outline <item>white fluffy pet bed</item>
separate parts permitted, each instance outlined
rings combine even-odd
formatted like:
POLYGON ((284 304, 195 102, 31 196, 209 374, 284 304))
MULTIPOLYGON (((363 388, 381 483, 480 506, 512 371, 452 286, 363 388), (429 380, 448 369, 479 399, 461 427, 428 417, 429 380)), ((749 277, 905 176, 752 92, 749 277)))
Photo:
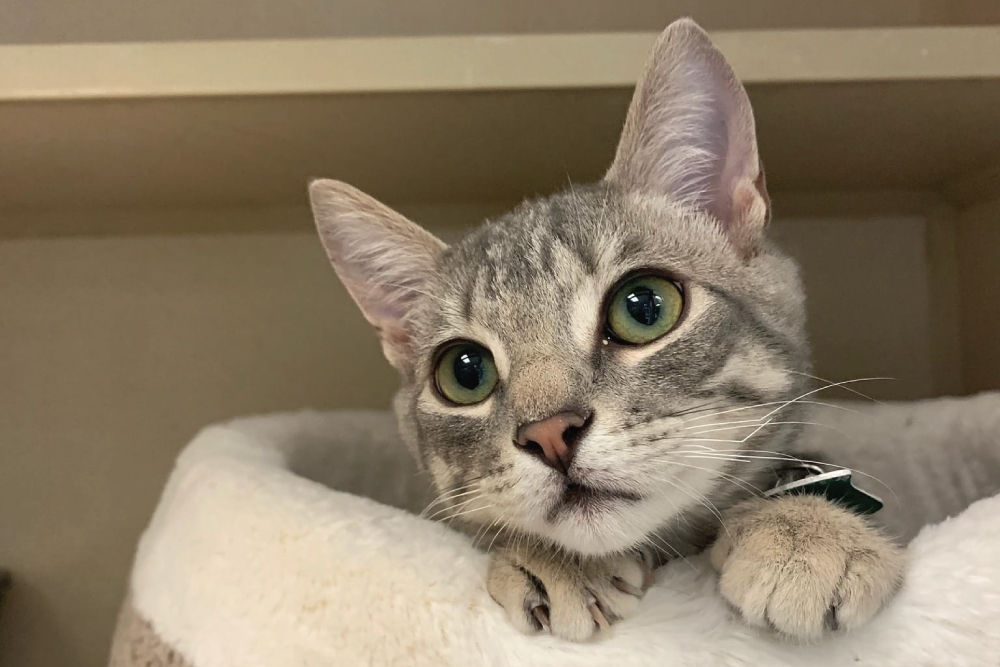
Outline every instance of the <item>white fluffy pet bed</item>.
POLYGON ((814 428, 804 448, 823 451, 888 482, 896 496, 868 481, 866 487, 885 498, 884 520, 905 540, 913 536, 923 518, 940 523, 923 528, 909 546, 910 564, 905 586, 889 607, 864 629, 812 645, 793 645, 747 627, 731 612, 716 591, 716 577, 702 557, 665 566, 635 615, 595 642, 574 645, 546 636, 522 637, 484 590, 487 557, 470 547, 470 539, 412 514, 426 501, 425 483, 396 439, 394 422, 387 413, 297 413, 241 419, 205 429, 180 456, 151 522, 141 540, 112 651, 111 665, 269 666, 338 665, 641 665, 1000 665, 1000 496, 986 498, 1000 489, 1000 393, 967 398, 883 405, 853 405, 862 414, 828 410, 821 417, 853 437, 814 428))

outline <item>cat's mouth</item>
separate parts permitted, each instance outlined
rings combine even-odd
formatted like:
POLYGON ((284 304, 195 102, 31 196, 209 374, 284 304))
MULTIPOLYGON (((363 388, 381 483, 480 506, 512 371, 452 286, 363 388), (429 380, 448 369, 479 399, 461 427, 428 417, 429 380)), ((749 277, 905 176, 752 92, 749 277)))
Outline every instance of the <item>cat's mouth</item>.
POLYGON ((633 492, 618 489, 594 487, 576 482, 568 482, 558 500, 549 511, 547 518, 550 522, 557 520, 564 513, 577 511, 592 513, 607 509, 613 504, 620 502, 633 503, 641 500, 641 496, 633 492))

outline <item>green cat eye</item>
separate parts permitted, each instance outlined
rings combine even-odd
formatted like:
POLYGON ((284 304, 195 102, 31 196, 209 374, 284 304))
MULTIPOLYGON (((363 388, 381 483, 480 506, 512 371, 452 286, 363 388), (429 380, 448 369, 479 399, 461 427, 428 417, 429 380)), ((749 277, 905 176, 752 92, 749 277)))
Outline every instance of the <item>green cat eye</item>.
POLYGON ((439 355, 435 372, 436 385, 439 392, 444 398, 458 405, 469 405, 481 402, 490 396, 498 382, 498 374, 491 352, 482 346, 471 342, 459 342, 448 347, 439 355))
POLYGON ((683 308, 683 293, 677 284, 663 277, 655 275, 640 275, 625 281, 613 294, 608 304, 607 323, 607 331, 616 341, 632 344, 645 344, 659 338, 671 330, 680 318, 683 308))

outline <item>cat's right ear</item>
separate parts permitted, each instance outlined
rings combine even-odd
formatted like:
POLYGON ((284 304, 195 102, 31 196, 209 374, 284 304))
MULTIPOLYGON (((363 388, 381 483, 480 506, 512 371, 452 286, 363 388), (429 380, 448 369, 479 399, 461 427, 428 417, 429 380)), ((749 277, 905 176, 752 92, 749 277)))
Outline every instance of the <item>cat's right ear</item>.
POLYGON ((435 237, 402 215, 350 185, 335 180, 317 179, 310 182, 309 191, 314 219, 323 245, 333 267, 366 318, 378 331, 385 355, 392 365, 402 370, 412 356, 413 317, 428 291, 427 286, 445 245, 435 237))

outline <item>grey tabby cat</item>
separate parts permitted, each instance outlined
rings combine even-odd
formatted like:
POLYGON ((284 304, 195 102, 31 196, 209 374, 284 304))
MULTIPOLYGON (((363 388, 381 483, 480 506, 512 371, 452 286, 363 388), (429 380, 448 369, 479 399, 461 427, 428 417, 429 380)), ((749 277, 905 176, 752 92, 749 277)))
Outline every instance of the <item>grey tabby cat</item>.
POLYGON ((749 490, 772 484, 776 456, 796 437, 809 357, 804 331, 804 300, 796 265, 763 237, 770 213, 748 97, 726 62, 695 22, 680 19, 662 33, 633 98, 614 160, 603 181, 522 205, 450 246, 370 197, 339 181, 317 180, 309 186, 313 210, 324 246, 338 275, 380 336, 386 356, 402 377, 395 403, 402 435, 441 493, 437 504, 493 553, 486 587, 519 629, 581 640, 635 611, 657 563, 711 547, 711 561, 720 573, 720 593, 751 623, 803 640, 862 625, 882 607, 902 581, 902 551, 857 515, 813 495, 763 499, 749 490))

